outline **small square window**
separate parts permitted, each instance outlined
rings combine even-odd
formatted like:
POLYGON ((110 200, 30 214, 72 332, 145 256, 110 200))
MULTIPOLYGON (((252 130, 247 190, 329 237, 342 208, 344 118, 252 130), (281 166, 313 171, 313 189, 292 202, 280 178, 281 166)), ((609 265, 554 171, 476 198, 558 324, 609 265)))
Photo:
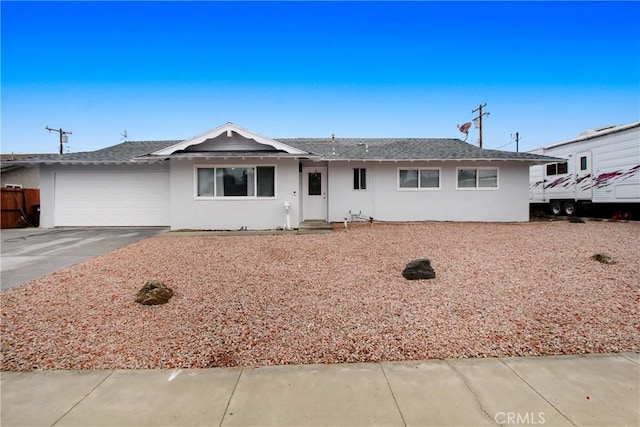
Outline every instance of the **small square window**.
POLYGON ((580 170, 582 171, 586 171, 588 167, 588 160, 586 156, 582 156, 581 158, 580 156, 580 170))
POLYGON ((362 168, 355 168, 353 169, 354 173, 354 184, 353 189, 356 190, 366 190, 366 169, 362 168))

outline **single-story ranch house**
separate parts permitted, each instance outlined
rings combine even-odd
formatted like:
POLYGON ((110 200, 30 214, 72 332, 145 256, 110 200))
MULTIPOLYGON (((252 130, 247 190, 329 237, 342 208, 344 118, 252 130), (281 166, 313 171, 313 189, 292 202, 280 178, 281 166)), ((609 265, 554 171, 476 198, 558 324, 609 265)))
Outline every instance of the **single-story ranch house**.
POLYGON ((457 139, 407 138, 334 138, 272 139, 230 123, 183 141, 158 141, 126 142, 96 151, 47 156, 24 160, 24 165, 39 165, 41 198, 40 226, 46 228, 61 226, 169 226, 173 229, 203 229, 216 230, 296 228, 305 220, 342 222, 355 216, 384 221, 452 221, 523 222, 529 219, 529 166, 557 162, 555 158, 534 154, 482 149, 457 139))

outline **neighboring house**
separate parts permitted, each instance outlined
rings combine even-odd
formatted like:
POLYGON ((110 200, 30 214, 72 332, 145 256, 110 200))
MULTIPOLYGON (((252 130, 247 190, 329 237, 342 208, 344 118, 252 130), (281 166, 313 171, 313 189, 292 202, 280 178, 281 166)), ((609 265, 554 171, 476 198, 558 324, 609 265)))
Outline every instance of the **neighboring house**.
POLYGON ((6 161, 12 161, 43 156, 39 154, 4 154, 0 156, 0 186, 4 188, 31 188, 35 189, 39 188, 39 169, 37 165, 31 165, 27 166, 13 163, 6 161))
POLYGON ((37 226, 39 221, 39 168, 37 164, 23 165, 12 162, 31 158, 45 156, 41 154, 2 154, 0 158, 1 201, 0 206, 0 228, 5 229, 32 226, 37 226))
POLYGON ((353 215, 383 221, 529 221, 528 190, 530 165, 558 162, 556 158, 540 155, 481 149, 457 139, 399 138, 370 139, 336 138, 314 139, 272 139, 228 123, 215 129, 183 141, 127 142, 93 152, 51 155, 44 158, 24 160, 25 164, 40 165, 41 210, 40 227, 69 226, 169 226, 173 229, 271 229, 289 226, 296 229, 303 220, 317 219, 332 222, 351 220, 353 215))

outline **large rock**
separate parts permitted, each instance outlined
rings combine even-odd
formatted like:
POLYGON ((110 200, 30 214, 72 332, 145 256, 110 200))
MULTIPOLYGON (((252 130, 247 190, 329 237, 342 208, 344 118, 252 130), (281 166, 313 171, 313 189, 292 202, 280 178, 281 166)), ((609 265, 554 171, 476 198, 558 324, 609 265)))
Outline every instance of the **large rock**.
POLYGON ((604 264, 610 264, 608 265, 616 264, 615 260, 612 256, 605 253, 596 253, 590 258, 596 261, 600 262, 604 264))
POLYGON ((437 277, 429 259, 416 259, 408 263, 402 273, 403 277, 409 280, 430 279, 437 277))
POLYGON ((144 305, 152 305, 165 304, 173 295, 172 289, 168 288, 163 282, 155 280, 150 280, 143 286, 137 294, 135 301, 144 305))

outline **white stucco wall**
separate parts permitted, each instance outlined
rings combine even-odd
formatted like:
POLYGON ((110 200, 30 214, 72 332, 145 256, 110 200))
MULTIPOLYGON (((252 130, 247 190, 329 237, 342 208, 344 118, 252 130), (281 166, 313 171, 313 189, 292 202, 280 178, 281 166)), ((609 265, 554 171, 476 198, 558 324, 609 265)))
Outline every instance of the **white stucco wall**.
POLYGON ((246 226, 249 230, 272 229, 285 226, 286 220, 284 201, 290 201, 290 226, 297 229, 299 223, 300 207, 299 184, 299 168, 297 159, 285 159, 265 158, 261 160, 247 160, 241 161, 237 159, 219 160, 202 160, 172 159, 170 184, 171 192, 171 228, 175 230, 190 229, 236 230, 246 226), (275 198, 235 198, 229 197, 205 200, 196 197, 196 176, 195 165, 201 166, 205 165, 214 166, 275 165, 276 194, 275 198))
POLYGON ((348 218, 350 209, 353 213, 361 212, 364 217, 371 216, 380 221, 469 221, 492 222, 526 222, 529 218, 528 192, 529 172, 528 164, 521 162, 440 162, 372 162, 367 164, 355 162, 330 162, 328 175, 329 185, 329 221, 338 222, 348 218), (495 167, 499 168, 498 189, 456 189, 457 171, 458 167, 495 167), (414 190, 398 190, 398 168, 412 168, 440 168, 440 189, 414 190), (365 167, 367 171, 367 190, 353 190, 353 168, 365 167))
MULTIPOLYGON (((372 162, 367 164, 360 162, 328 162, 328 219, 332 222, 340 222, 349 217, 349 211, 381 221, 471 221, 494 222, 526 222, 529 218, 528 190, 529 178, 529 165, 519 162, 372 162), (456 167, 488 167, 499 168, 498 189, 456 189, 456 167), (441 189, 417 190, 398 190, 398 168, 412 168, 440 168, 441 189), (353 190, 353 168, 367 168, 367 190, 353 190)), ((172 229, 213 229, 234 230, 245 226, 249 229, 272 229, 285 226, 286 220, 284 202, 290 202, 290 224, 293 229, 298 227, 301 214, 301 193, 298 159, 264 159, 258 161, 246 160, 171 160, 171 163, 156 164, 100 166, 40 166, 41 207, 40 224, 43 228, 54 227, 55 172, 117 172, 170 170, 169 193, 170 224, 172 229), (263 165, 276 165, 276 196, 272 198, 224 198, 204 200, 196 197, 196 165, 222 166, 263 165)))

